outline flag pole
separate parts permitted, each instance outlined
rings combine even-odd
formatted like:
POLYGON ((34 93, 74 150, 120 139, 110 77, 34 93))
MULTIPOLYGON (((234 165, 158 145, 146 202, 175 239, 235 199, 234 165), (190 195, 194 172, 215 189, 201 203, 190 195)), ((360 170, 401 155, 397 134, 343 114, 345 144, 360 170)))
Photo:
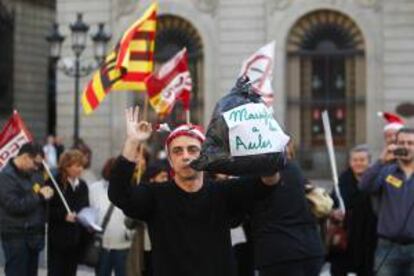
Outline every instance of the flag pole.
POLYGON ((138 158, 139 156, 138 164, 138 168, 136 184, 139 184, 141 180, 143 172, 143 165, 142 161, 143 159, 144 145, 145 144, 141 143, 138 148, 138 158))
POLYGON ((190 124, 190 110, 189 109, 185 111, 186 115, 186 123, 189 124, 190 124))
POLYGON ((144 104, 143 119, 144 121, 148 121, 148 112, 149 100, 148 93, 146 93, 145 96, 144 104))
MULTIPOLYGON (((142 170, 143 172, 142 163, 144 147, 144 143, 141 143, 138 148, 138 155, 139 159, 138 162, 138 166, 137 179, 136 184, 139 184, 141 180, 142 170)), ((148 110, 149 100, 148 93, 146 90, 144 102, 143 121, 148 121, 148 110)), ((146 50, 149 51, 150 51, 151 46, 149 41, 148 38, 145 42, 146 50)))
POLYGON ((327 110, 322 111, 322 119, 325 132, 325 138, 329 157, 330 161, 331 171, 332 169, 332 175, 334 183, 334 190, 339 202, 339 207, 341 211, 345 214, 345 208, 343 199, 340 192, 339 185, 337 169, 337 167, 334 150, 332 134, 330 124, 329 116, 327 110))
POLYGON ((48 271, 48 263, 49 257, 48 259, 49 250, 48 248, 49 244, 48 240, 49 236, 49 222, 50 210, 50 206, 49 202, 50 201, 46 202, 46 213, 45 230, 45 238, 44 236, 45 244, 45 255, 44 262, 45 260, 46 271, 48 271))
MULTIPOLYGON (((140 182, 143 171, 143 166, 142 162, 144 153, 144 143, 142 143, 139 145, 138 152, 139 159, 138 161, 137 184, 140 182)), ((149 100, 147 92, 145 95, 144 111, 143 118, 144 121, 148 121, 148 110, 149 100)))
POLYGON ((64 197, 62 192, 56 181, 49 168, 45 161, 43 159, 42 163, 53 184, 64 206, 67 212, 68 213, 72 213, 66 200, 64 197))

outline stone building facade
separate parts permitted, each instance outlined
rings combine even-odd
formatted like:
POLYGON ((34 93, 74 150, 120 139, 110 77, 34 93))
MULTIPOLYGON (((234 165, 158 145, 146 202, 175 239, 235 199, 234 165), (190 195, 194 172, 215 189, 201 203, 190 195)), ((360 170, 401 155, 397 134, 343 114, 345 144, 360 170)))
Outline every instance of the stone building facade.
POLYGON ((43 139, 48 131, 48 90, 49 54, 48 45, 45 38, 55 17, 55 0, 0 0, 0 72, 1 76, 0 83, 0 126, 12 113, 13 109, 17 109, 32 132, 37 139, 43 139))
MULTIPOLYGON (((333 122, 332 126, 340 169, 344 165, 347 150, 354 144, 367 143, 377 152, 382 148, 382 122, 375 114, 382 110, 403 112, 410 124, 414 87, 414 0, 383 1, 379 0, 159 0, 159 22, 156 49, 156 61, 162 62, 182 46, 189 47, 191 69, 196 83, 193 111, 193 120, 207 124, 216 101, 232 87, 244 59, 257 49, 272 40, 276 40, 274 81, 276 117, 294 137, 302 166, 313 176, 329 176, 329 170, 321 171, 321 167, 329 168, 320 119, 320 112, 327 107, 333 122)), ((81 117, 81 135, 94 151, 93 168, 99 168, 107 157, 119 153, 123 138, 123 109, 136 101, 137 96, 131 93, 114 92, 110 95, 93 115, 81 117)), ((81 0, 57 0, 57 18, 60 25, 67 25, 74 20, 76 12, 83 11, 85 20, 95 26, 99 22, 105 22, 113 35, 112 44, 117 41, 123 30, 141 15, 151 0, 89 0, 87 5, 81 0)), ((73 131, 73 80, 58 74, 58 133, 65 136, 69 144, 73 131)), ((93 55, 90 48, 84 55, 85 62, 93 55)), ((69 41, 63 52, 70 56, 69 41)), ((88 78, 84 78, 81 83, 85 84, 88 78)))

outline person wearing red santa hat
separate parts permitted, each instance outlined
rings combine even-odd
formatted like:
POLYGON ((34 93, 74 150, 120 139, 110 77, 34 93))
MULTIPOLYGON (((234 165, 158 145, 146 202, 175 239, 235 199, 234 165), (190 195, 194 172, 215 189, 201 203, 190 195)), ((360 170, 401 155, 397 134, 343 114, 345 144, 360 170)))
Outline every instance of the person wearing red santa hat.
POLYGON ((394 151, 396 148, 395 141, 397 132, 404 127, 404 120, 396 114, 388 112, 378 112, 378 116, 383 118, 386 123, 383 130, 384 132, 384 138, 385 146, 379 158, 385 162, 391 162, 395 160, 394 151))
POLYGON ((151 136, 152 128, 149 123, 138 119, 138 109, 128 108, 126 112, 126 120, 127 136, 122 153, 118 158, 113 169, 109 186, 109 197, 114 204, 123 210, 127 216, 147 222, 152 246, 152 259, 154 276, 228 276, 235 275, 235 270, 230 237, 230 227, 232 218, 245 208, 246 203, 256 198, 262 198, 269 194, 273 186, 279 182, 279 173, 265 177, 256 177, 227 180, 225 185, 213 181, 208 178, 204 178, 204 173, 191 168, 189 164, 199 156, 202 144, 205 139, 204 133, 199 126, 188 124, 182 125, 171 132, 166 141, 167 155, 174 173, 172 180, 156 185, 149 185, 142 183, 136 187, 129 184, 135 167, 135 150, 139 144, 145 141, 151 136))
POLYGON ((398 130, 404 127, 404 120, 396 114, 388 112, 378 112, 378 116, 383 118, 386 123, 384 127, 384 138, 386 145, 388 145, 394 143, 396 134, 398 130))

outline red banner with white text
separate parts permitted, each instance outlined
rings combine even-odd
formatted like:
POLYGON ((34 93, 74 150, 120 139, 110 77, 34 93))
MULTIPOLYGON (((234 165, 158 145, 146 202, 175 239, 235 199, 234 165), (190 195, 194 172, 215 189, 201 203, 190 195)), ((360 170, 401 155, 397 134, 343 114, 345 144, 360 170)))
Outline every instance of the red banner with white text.
POLYGON ((21 146, 26 143, 32 141, 32 135, 31 135, 17 111, 14 111, 12 117, 7 121, 2 130, 0 134, 0 171, 8 161, 17 154, 21 146))

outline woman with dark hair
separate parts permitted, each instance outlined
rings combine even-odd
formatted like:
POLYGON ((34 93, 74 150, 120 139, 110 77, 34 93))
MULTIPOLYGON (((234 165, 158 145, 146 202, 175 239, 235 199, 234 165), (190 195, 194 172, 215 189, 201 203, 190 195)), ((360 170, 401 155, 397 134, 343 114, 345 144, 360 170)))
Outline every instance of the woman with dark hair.
POLYGON ((102 246, 102 250, 98 266, 96 269, 96 276, 106 276, 112 275, 112 271, 114 271, 116 276, 126 276, 126 260, 131 243, 130 234, 124 224, 125 216, 120 209, 111 204, 108 197, 108 189, 110 173, 115 162, 115 158, 110 158, 105 163, 102 172, 102 179, 92 184, 91 183, 89 196, 91 207, 98 209, 98 221, 99 225, 102 225, 105 217, 108 217, 106 227, 103 233, 102 246))
POLYGON ((142 177, 142 182, 150 183, 154 183, 154 184, 168 181, 169 177, 169 171, 170 169, 167 161, 165 160, 155 160, 151 162, 150 162, 145 171, 142 177))
MULTIPOLYGON (((71 276, 76 274, 78 259, 82 252, 83 246, 86 242, 88 235, 86 229, 77 222, 77 213, 82 209, 89 205, 88 193, 88 189, 85 182, 79 178, 87 161, 84 155, 78 150, 70 150, 62 154, 59 162, 57 180, 58 184, 71 211, 72 212, 68 214, 59 196, 54 196, 50 202, 49 233, 49 252, 48 275, 53 276, 71 276)), ((46 184, 55 189, 50 179, 46 184)))

